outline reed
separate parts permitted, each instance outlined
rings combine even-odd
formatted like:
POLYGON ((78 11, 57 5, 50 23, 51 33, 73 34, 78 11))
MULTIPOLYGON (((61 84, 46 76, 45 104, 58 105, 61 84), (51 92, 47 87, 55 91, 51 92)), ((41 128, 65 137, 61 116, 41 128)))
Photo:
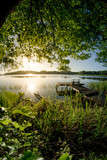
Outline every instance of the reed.
POLYGON ((107 81, 102 81, 100 82, 93 83, 95 82, 93 82, 89 84, 89 87, 98 91, 100 95, 101 94, 104 93, 102 94, 107 94, 107 81))

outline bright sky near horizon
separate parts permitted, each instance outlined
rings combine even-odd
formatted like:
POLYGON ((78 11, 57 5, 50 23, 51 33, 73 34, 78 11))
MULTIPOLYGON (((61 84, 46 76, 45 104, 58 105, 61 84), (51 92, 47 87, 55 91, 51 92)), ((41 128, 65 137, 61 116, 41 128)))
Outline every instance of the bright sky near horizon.
MULTIPOLYGON (((89 60, 83 60, 85 61, 79 60, 77 61, 73 59, 70 59, 71 63, 70 61, 70 65, 71 71, 75 71, 76 72, 85 70, 86 71, 94 71, 107 70, 107 67, 102 66, 102 64, 98 62, 95 62, 96 55, 94 54, 96 53, 93 53, 91 58, 87 59, 89 60)), ((51 68, 51 65, 50 64, 46 62, 42 63, 35 62, 37 63, 28 62, 26 58, 25 59, 23 63, 24 67, 19 69, 24 70, 28 70, 39 71, 43 70, 52 71, 57 70, 58 64, 56 63, 55 62, 51 68)))
MULTIPOLYGON (((95 62, 95 61, 96 56, 94 52, 92 55, 92 57, 87 60, 81 61, 83 60, 77 60, 77 61, 73 59, 70 59, 70 65, 69 65, 71 69, 71 71, 72 71, 76 72, 85 70, 86 71, 94 71, 107 70, 107 67, 102 66, 102 64, 98 62, 95 62)), ((57 70, 58 64, 56 63, 55 62, 51 68, 51 65, 50 64, 46 62, 41 63, 35 62, 37 63, 29 62, 28 61, 25 57, 24 59, 23 63, 23 67, 21 67, 17 70, 22 70, 26 71, 24 70, 40 71, 44 70, 49 71, 53 71, 57 70)), ((1 74, 5 72, 7 72, 7 70, 3 71, 2 69, 0 72, 1 74)), ((11 71, 13 71, 12 69, 11 71)))

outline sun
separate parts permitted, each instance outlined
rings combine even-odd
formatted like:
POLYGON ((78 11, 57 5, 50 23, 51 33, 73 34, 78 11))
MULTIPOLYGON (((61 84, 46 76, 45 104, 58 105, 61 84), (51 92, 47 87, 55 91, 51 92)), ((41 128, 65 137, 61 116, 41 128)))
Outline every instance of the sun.
POLYGON ((48 71, 53 70, 53 71, 57 69, 58 65, 54 64, 54 68, 53 66, 51 67, 49 63, 47 61, 43 61, 42 63, 37 62, 35 57, 35 62, 32 60, 29 61, 26 57, 23 57, 23 59, 21 59, 22 63, 22 67, 21 65, 19 69, 25 71, 39 71, 37 72, 44 70, 48 71))
POLYGON ((32 62, 34 61, 30 61, 29 63, 28 61, 28 67, 31 69, 29 70, 33 70, 35 67, 35 63, 32 62))
POLYGON ((36 67, 36 63, 33 62, 33 60, 28 61, 28 59, 24 57, 22 61, 23 61, 23 68, 21 69, 26 70, 31 70, 31 71, 35 70, 37 66, 36 67))
POLYGON ((35 70, 35 64, 32 60, 27 62, 26 61, 25 67, 26 65, 27 70, 32 70, 30 71, 35 70))

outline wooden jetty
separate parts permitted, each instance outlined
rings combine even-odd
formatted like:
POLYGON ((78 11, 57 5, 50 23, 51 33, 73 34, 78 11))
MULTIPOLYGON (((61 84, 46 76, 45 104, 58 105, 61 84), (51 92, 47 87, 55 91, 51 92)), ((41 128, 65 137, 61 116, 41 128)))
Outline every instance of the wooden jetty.
POLYGON ((80 81, 76 82, 72 81, 74 82, 60 82, 56 83, 56 92, 57 92, 59 96, 64 95, 64 93, 67 94, 69 94, 73 92, 74 93, 80 93, 83 97, 84 95, 86 99, 94 103, 95 105, 95 103, 99 105, 104 106, 104 103, 105 101, 103 97, 99 97, 98 92, 94 90, 87 88, 83 86, 85 84, 78 82, 80 81), (66 90, 60 90, 58 89, 62 86, 66 88, 63 88, 66 90))

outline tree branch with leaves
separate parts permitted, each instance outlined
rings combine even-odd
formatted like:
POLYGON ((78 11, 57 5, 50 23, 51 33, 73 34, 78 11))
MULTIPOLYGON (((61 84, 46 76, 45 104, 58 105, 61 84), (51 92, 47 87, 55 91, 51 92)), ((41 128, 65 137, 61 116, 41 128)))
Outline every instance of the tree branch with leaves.
POLYGON ((13 64, 17 61, 12 57, 25 56, 31 58, 37 58, 39 62, 42 59, 47 59, 51 64, 54 60, 60 65, 59 69, 69 70, 68 56, 77 60, 80 59, 82 60, 87 59, 91 56, 91 51, 94 50, 94 51, 99 50, 99 54, 96 51, 97 59, 95 59, 107 67, 106 39, 107 33, 106 27, 107 28, 106 18, 107 12, 107 5, 103 1, 97 0, 99 1, 87 0, 88 1, 80 0, 74 1, 58 0, 60 1, 54 0, 26 0, 19 3, 19 4, 12 14, 8 16, 0 31, 0 62, 7 63, 13 64), (5 61, 5 60, 7 56, 8 60, 9 61, 5 61))

